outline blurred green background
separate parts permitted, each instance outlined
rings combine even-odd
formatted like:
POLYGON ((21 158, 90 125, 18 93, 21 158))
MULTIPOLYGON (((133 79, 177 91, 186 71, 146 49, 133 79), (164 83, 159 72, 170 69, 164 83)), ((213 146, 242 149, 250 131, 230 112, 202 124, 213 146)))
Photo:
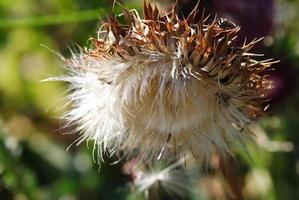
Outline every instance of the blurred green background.
MULTIPOLYGON (((65 133, 71 130, 63 127, 63 121, 58 118, 64 110, 66 85, 58 82, 39 82, 46 78, 64 74, 62 62, 56 54, 41 46, 42 44, 66 57, 70 56, 69 47, 88 45, 87 39, 95 35, 101 18, 111 14, 113 0, 39 0, 0 0, 0 199, 15 199, 19 200, 44 199, 74 200, 79 199, 101 199, 105 200, 122 199, 134 199, 131 194, 128 179, 122 172, 122 164, 113 165, 103 164, 100 171, 98 165, 92 160, 92 145, 74 145, 67 149, 78 136, 65 133)), ((298 84, 299 54, 299 0, 270 0, 240 1, 229 0, 225 1, 202 1, 208 11, 235 20, 245 31, 239 35, 242 40, 244 32, 247 38, 266 37, 255 51, 265 53, 266 57, 272 57, 282 62, 275 65, 275 71, 271 72, 271 78, 277 87, 273 90, 270 111, 260 122, 252 125, 258 145, 250 148, 251 158, 241 155, 237 157, 237 173, 242 181, 242 192, 245 199, 271 199, 276 200, 299 199, 299 106, 298 84)), ((217 172, 204 173, 194 186, 201 193, 191 199, 229 199, 227 181, 217 172)), ((195 1, 181 0, 178 7, 180 14, 187 13, 195 1)), ((142 1, 120 1, 130 8, 142 10, 142 1)), ((159 1, 162 7, 167 8, 170 1, 159 1)))

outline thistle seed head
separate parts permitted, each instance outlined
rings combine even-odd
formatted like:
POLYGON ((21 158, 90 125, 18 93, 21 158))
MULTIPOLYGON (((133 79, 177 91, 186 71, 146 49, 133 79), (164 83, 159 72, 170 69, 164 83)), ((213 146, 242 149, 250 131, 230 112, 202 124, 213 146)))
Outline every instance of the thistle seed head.
POLYGON ((157 7, 144 3, 144 18, 140 17, 137 11, 124 9, 122 16, 126 23, 119 22, 113 15, 101 27, 98 32, 98 37, 91 39, 92 46, 83 50, 65 61, 70 74, 62 79, 68 82, 72 92, 69 97, 73 107, 66 115, 66 119, 71 123, 77 124, 77 128, 81 135, 80 141, 89 140, 94 140, 100 156, 105 153, 112 155, 135 157, 145 162, 163 159, 178 159, 188 153, 192 153, 194 157, 200 161, 210 160, 212 152, 217 151, 224 155, 231 153, 232 147, 250 138, 251 134, 246 126, 263 114, 268 92, 271 88, 271 83, 267 78, 267 71, 272 63, 272 59, 259 61, 253 58, 260 55, 250 53, 250 49, 260 40, 255 40, 240 47, 235 46, 235 40, 240 27, 223 18, 211 20, 202 16, 199 21, 195 20, 198 16, 197 7, 185 20, 180 20, 173 9, 169 12, 162 14, 157 7))

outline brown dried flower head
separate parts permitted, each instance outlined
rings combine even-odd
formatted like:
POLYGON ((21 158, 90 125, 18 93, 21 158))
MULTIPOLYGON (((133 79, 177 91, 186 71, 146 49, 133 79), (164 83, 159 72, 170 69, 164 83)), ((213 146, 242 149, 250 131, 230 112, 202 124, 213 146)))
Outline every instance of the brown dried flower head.
POLYGON ((126 23, 120 23, 116 17, 109 17, 108 21, 102 25, 98 33, 98 38, 92 39, 92 46, 87 48, 67 59, 66 64, 69 69, 69 75, 61 79, 68 82, 72 91, 69 97, 73 107, 65 116, 70 123, 75 123, 81 134, 80 141, 89 140, 94 140, 100 156, 104 153, 117 156, 124 155, 137 158, 143 161, 152 161, 158 159, 179 159, 189 152, 200 161, 210 160, 212 153, 216 151, 223 155, 230 154, 235 145, 241 144, 252 136, 247 126, 251 121, 256 119, 263 114, 268 91, 271 87, 271 82, 266 79, 266 74, 273 60, 258 61, 253 58, 260 55, 250 53, 250 49, 260 40, 255 40, 240 47, 235 46, 235 39, 240 28, 230 21, 220 18, 211 19, 202 17, 198 20, 197 8, 184 20, 179 19, 173 8, 170 12, 160 13, 157 7, 144 3, 144 18, 140 17, 137 11, 125 9, 122 16, 126 23))

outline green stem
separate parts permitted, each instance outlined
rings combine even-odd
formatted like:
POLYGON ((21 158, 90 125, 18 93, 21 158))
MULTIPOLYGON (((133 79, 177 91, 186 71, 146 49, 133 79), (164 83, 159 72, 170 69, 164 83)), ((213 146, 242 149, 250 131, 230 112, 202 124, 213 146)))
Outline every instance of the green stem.
MULTIPOLYGON (((105 12, 105 10, 110 10, 106 8, 105 9, 94 9, 82 11, 77 11, 69 13, 58 14, 54 15, 42 16, 37 16, 18 19, 0 19, 0 29, 14 28, 25 27, 35 27, 46 26, 63 24, 70 23, 75 23, 85 21, 89 21, 98 19, 107 15, 108 17, 109 13, 105 12)), ((128 8, 136 7, 134 8, 136 9, 140 9, 140 5, 133 2, 131 3, 127 3, 124 5, 128 8)), ((115 12, 118 13, 122 12, 122 8, 120 7, 116 7, 115 12)), ((112 7, 111 10, 112 12, 112 7)))
POLYGON ((65 14, 51 15, 45 16, 31 17, 19 19, 0 19, 0 29, 8 28, 25 27, 32 27, 45 26, 62 24, 69 23, 79 22, 84 21, 88 21, 97 19, 105 14, 103 10, 97 9, 92 10, 80 11, 65 14))

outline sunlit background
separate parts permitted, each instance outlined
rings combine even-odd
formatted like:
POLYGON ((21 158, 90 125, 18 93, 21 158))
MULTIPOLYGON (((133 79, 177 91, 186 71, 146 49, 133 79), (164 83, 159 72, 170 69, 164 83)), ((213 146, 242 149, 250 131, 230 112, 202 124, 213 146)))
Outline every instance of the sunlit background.
MULTIPOLYGON (((58 118, 65 108, 66 85, 58 82, 40 82, 44 79, 64 74, 63 62, 55 52, 59 52, 67 58, 70 54, 69 48, 77 46, 88 46, 88 38, 94 36, 100 25, 100 20, 112 13, 113 0, 39 0, 0 0, 0 199, 32 200, 37 199, 53 199, 66 200, 89 199, 113 200, 124 199, 143 199, 143 195, 135 196, 129 184, 129 178, 122 172, 122 163, 114 165, 104 164, 100 168, 92 159, 92 144, 71 145, 78 136, 69 134, 71 128, 64 128, 63 121, 58 118)), ((276 200, 299 199, 299 106, 298 84, 299 72, 299 0, 293 0, 221 0, 201 1, 207 12, 231 19, 242 27, 239 38, 242 43, 246 37, 248 41, 256 38, 264 37, 264 39, 254 51, 281 61, 270 75, 276 86, 272 93, 271 105, 267 115, 251 127, 256 136, 257 146, 249 146, 250 157, 241 154, 236 157, 237 166, 235 174, 240 181, 239 188, 245 199, 258 200, 276 200)), ((231 199, 231 180, 227 180, 216 170, 211 169, 204 173, 197 179, 193 189, 197 191, 187 199, 201 200, 231 199)), ((191 10, 196 1, 190 0, 179 0, 177 10, 183 17, 191 10)), ((142 1, 125 0, 121 2, 127 7, 142 10, 142 1)), ((171 1, 164 0, 157 3, 164 9, 168 9, 171 1)))

